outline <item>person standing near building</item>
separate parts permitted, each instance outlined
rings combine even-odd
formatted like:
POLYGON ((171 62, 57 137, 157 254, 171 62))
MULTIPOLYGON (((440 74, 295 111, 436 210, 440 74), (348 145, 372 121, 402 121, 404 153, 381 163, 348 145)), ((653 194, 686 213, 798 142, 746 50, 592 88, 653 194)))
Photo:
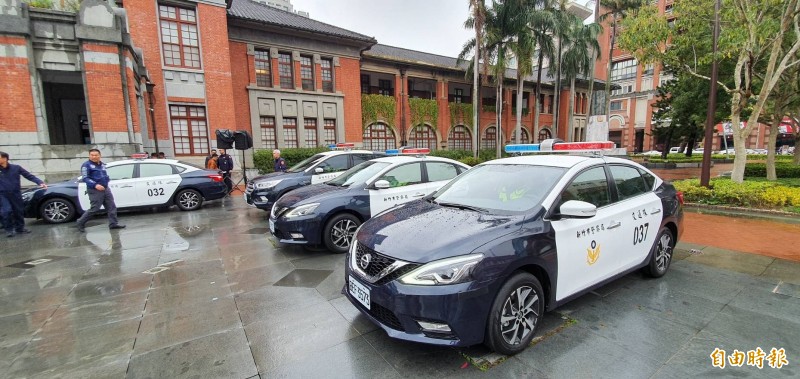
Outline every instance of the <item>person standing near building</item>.
POLYGON ((0 219, 8 237, 13 237, 17 234, 26 234, 31 232, 25 228, 24 219, 24 206, 20 186, 20 177, 23 177, 30 181, 35 183, 41 188, 47 188, 47 185, 41 180, 20 166, 9 163, 10 154, 0 151, 0 219))
POLYGON ((218 160, 218 156, 216 152, 214 151, 210 157, 210 159, 207 159, 206 166, 207 169, 217 170, 219 169, 217 161, 218 160))
POLYGON ((84 232, 86 223, 91 217, 100 212, 100 207, 104 206, 108 216, 109 222, 109 229, 121 229, 127 227, 118 223, 117 215, 117 211, 112 192, 108 186, 110 179, 106 170, 106 166, 101 160, 101 152, 97 149, 91 149, 89 152, 89 160, 84 163, 81 167, 82 181, 87 185, 87 192, 90 202, 90 209, 85 212, 77 221, 77 227, 80 232, 84 232))
POLYGON ((285 160, 281 157, 281 153, 279 149, 274 149, 273 151, 274 165, 274 171, 277 172, 285 172, 287 169, 285 160))
POLYGON ((208 163, 213 157, 217 156, 217 152, 216 149, 211 149, 210 153, 205 159, 205 167, 208 168, 208 163))
POLYGON ((231 171, 233 170, 234 164, 233 160, 231 156, 227 154, 225 149, 219 149, 219 155, 217 159, 217 164, 219 169, 222 173, 225 184, 227 188, 229 194, 232 190, 233 184, 231 178, 231 171))

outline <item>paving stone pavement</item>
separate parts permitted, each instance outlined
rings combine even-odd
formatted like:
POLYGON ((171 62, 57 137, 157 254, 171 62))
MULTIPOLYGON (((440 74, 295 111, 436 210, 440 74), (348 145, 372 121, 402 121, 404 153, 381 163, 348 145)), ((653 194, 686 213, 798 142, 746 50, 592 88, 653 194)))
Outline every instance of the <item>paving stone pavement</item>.
POLYGON ((127 229, 110 231, 102 218, 90 222, 86 235, 78 233, 73 225, 50 225, 28 219, 33 234, 0 240, 0 377, 17 378, 239 378, 508 377, 541 377, 564 378, 603 377, 663 378, 698 376, 797 377, 800 360, 800 264, 772 258, 736 253, 706 246, 680 245, 669 273, 656 281, 634 273, 588 294, 546 315, 535 344, 513 358, 490 353, 480 346, 461 349, 435 347, 393 340, 367 320, 342 296, 344 257, 323 251, 310 252, 298 247, 279 246, 266 233, 266 212, 247 207, 239 196, 205 204, 199 212, 143 211, 120 213, 127 229), (714 349, 748 351, 761 347, 768 355, 772 347, 785 349, 789 365, 779 368, 726 365, 724 369, 713 367, 710 355, 714 349))

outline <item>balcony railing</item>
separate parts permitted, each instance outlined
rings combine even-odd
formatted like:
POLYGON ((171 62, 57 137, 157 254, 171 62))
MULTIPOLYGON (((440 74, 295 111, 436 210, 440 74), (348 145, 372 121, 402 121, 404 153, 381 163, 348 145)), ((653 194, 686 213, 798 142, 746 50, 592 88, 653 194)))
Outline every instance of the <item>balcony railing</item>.
POLYGON ((455 103, 470 103, 473 101, 472 100, 471 96, 461 96, 452 94, 448 94, 448 102, 455 103))
POLYGON ((385 96, 394 96, 394 88, 382 88, 375 86, 367 87, 363 87, 362 85, 362 94, 384 95, 385 96))

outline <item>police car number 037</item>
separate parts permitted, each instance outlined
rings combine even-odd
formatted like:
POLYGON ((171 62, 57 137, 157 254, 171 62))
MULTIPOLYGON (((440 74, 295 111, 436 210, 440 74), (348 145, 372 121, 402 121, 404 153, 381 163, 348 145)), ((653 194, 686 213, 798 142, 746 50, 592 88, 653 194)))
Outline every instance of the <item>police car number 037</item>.
POLYGON ((348 282, 349 293, 357 300, 367 309, 370 310, 370 292, 368 288, 361 284, 350 275, 348 282))

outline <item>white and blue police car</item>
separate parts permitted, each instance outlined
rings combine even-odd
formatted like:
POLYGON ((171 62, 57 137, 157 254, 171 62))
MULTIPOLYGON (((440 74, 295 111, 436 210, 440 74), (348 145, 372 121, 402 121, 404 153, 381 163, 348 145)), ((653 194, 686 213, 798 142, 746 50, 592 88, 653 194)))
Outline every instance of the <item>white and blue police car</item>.
POLYGON ((333 252, 345 254, 350 246, 353 234, 361 223, 387 209, 429 195, 460 174, 468 170, 469 166, 451 159, 426 156, 430 149, 387 150, 387 154, 400 154, 395 156, 373 159, 355 166, 338 177, 323 184, 309 186, 289 192, 278 200, 272 210, 269 221, 270 231, 282 244, 323 245, 333 252))
MULTIPOLYGON (((671 263, 672 251, 682 231, 682 194, 647 169, 630 160, 610 157, 549 154, 498 159, 480 164, 451 181, 431 196, 401 205, 366 221, 357 231, 347 257, 344 292, 353 305, 394 338, 439 345, 464 346, 485 343, 490 349, 505 354, 517 354, 530 344, 544 313, 594 288, 639 269, 654 277, 664 276, 671 263)), ((548 140, 539 145, 511 145, 506 150, 510 152, 542 151, 571 153, 613 148, 613 142, 566 143, 548 140)))
POLYGON ((363 150, 354 150, 354 143, 339 143, 334 145, 329 145, 330 151, 319 153, 304 160, 289 168, 284 172, 275 172, 257 177, 248 182, 244 196, 247 203, 260 209, 270 211, 277 200, 288 192, 307 185, 323 183, 340 175, 345 171, 363 162, 376 158, 386 156, 386 153, 363 150))
MULTIPOLYGON (((176 205, 180 210, 189 211, 199 209, 205 201, 220 199, 226 196, 226 188, 219 171, 200 168, 190 163, 172 159, 147 159, 147 153, 133 154, 133 158, 106 163, 106 167, 110 180, 109 186, 112 190, 117 208, 122 209, 176 205)), ((49 223, 64 223, 72 220, 89 208, 90 204, 85 183, 79 178, 49 185, 47 189, 36 188, 23 192, 25 217, 40 218, 49 223)))

